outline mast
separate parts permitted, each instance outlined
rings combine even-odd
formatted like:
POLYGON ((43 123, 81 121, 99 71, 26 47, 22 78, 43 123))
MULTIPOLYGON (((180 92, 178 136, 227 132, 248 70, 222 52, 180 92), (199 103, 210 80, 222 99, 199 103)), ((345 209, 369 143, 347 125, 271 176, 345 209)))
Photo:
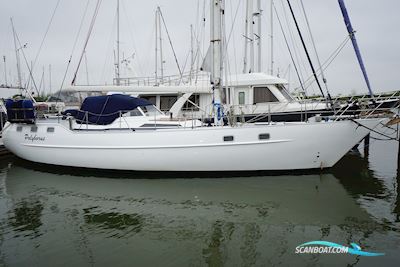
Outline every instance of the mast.
POLYGON ((270 75, 273 75, 274 71, 274 26, 273 22, 274 22, 273 18, 274 12, 273 13, 274 7, 274 2, 275 1, 271 0, 270 15, 270 61, 271 59, 270 66, 270 75))
POLYGON ((117 54, 116 71, 117 85, 120 85, 120 0, 117 0, 117 54))
POLYGON ((256 14, 257 16, 257 44, 258 52, 257 59, 258 61, 257 72, 261 72, 262 70, 262 37, 261 39, 262 33, 262 28, 261 17, 262 13, 261 4, 261 0, 257 0, 257 10, 258 10, 256 14))
POLYGON ((361 69, 371 97, 373 97, 373 93, 372 90, 368 76, 361 54, 355 35, 355 32, 351 23, 345 4, 343 0, 339 0, 339 4, 344 18, 345 23, 353 45, 358 61, 361 69))
POLYGON ((7 67, 6 60, 6 56, 3 56, 4 68, 4 73, 5 85, 6 87, 8 83, 7 80, 7 67))
POLYGON ((87 85, 89 85, 89 78, 88 65, 87 54, 85 50, 85 63, 86 79, 87 85))
POLYGON ((250 0, 249 3, 249 10, 248 17, 250 20, 250 30, 249 34, 250 48, 250 68, 249 72, 254 72, 255 65, 254 61, 255 57, 254 50, 254 15, 253 11, 254 9, 253 4, 253 0, 250 0))
POLYGON ((158 5, 158 20, 159 34, 160 56, 160 67, 161 75, 160 79, 161 85, 163 82, 164 74, 164 70, 163 66, 164 62, 163 57, 163 48, 162 31, 162 26, 161 9, 158 5))
POLYGON ((155 83, 157 86, 158 82, 158 9, 156 9, 155 16, 155 83))
POLYGON ((224 0, 211 0, 211 9, 210 38, 212 58, 211 77, 211 82, 213 86, 214 106, 214 121, 215 125, 221 125, 222 116, 221 111, 221 94, 222 88, 221 86, 223 65, 222 60, 222 20, 224 12, 224 0))
MULTIPOLYGON (((19 87, 22 88, 22 80, 20 64, 19 49, 17 46, 16 34, 14 26, 13 20, 14 19, 10 18, 12 27, 14 42, 16 56, 17 70, 18 77, 19 87)), ((22 91, 21 92, 22 94, 22 91)))
POLYGON ((249 25, 248 27, 249 21, 249 16, 248 18, 249 8, 249 1, 253 1, 251 0, 246 0, 246 12, 245 25, 244 42, 244 59, 243 64, 244 62, 243 69, 243 73, 245 73, 247 72, 248 50, 248 31, 249 25))
POLYGON ((51 95, 52 91, 52 67, 50 63, 49 65, 49 92, 51 95))
POLYGON ((190 55, 191 53, 191 58, 190 75, 189 77, 190 81, 190 85, 192 82, 192 76, 194 65, 194 41, 193 30, 193 26, 191 23, 190 27, 191 39, 191 50, 190 55))
POLYGON ((46 86, 45 81, 45 66, 42 66, 42 75, 43 87, 43 91, 39 91, 43 94, 44 94, 46 86))

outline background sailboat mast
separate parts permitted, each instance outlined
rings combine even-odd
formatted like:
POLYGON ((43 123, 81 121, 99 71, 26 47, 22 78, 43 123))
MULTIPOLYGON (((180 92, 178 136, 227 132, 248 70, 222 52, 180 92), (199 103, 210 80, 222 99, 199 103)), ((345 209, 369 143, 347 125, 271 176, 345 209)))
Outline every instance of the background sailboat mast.
POLYGON ((257 44, 258 52, 257 59, 258 63, 257 68, 257 72, 261 72, 262 70, 262 28, 261 18, 262 18, 261 0, 257 0, 257 37, 257 44))
POLYGON ((116 62, 116 79, 117 77, 116 84, 119 85, 120 85, 120 0, 117 0, 117 57, 116 62))
POLYGON ((7 69, 6 56, 3 56, 4 68, 4 77, 5 81, 4 79, 5 84, 3 85, 7 86, 8 85, 7 76, 7 69))
POLYGON ((161 76, 160 79, 160 83, 163 84, 164 74, 164 65, 163 52, 163 48, 162 29, 162 19, 161 15, 162 15, 160 7, 157 7, 158 13, 158 18, 159 36, 159 41, 160 63, 160 72, 161 76))
POLYGON ((158 21, 159 17, 158 16, 158 9, 157 7, 155 14, 155 84, 158 84, 158 21))
POLYGON ((249 9, 248 18, 250 21, 250 30, 249 34, 250 48, 250 67, 249 72, 254 72, 255 68, 255 64, 254 61, 255 57, 254 50, 254 27, 254 9, 253 0, 250 0, 249 3, 249 9))
POLYGON ((249 39, 248 35, 249 23, 249 15, 248 17, 249 11, 249 2, 253 0, 246 0, 246 6, 245 23, 244 42, 244 54, 243 69, 243 73, 247 73, 248 54, 248 45, 249 39))
POLYGON ((274 28, 273 24, 274 20, 274 2, 275 1, 271 0, 270 13, 270 75, 273 75, 274 73, 274 28))
MULTIPOLYGON (((10 17, 13 34, 14 42, 16 56, 17 70, 18 77, 19 87, 22 88, 22 82, 21 69, 20 65, 19 48, 17 46, 16 34, 14 25, 12 17, 11 19, 10 17)), ((22 94, 22 89, 21 92, 22 94)))

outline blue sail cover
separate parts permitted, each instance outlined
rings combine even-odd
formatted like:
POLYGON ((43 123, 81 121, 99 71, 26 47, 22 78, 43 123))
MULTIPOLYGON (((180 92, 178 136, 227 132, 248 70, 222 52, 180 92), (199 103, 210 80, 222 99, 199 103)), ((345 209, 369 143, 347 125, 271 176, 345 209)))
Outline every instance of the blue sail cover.
POLYGON ((8 99, 5 104, 7 112, 7 118, 9 122, 14 123, 33 123, 35 120, 35 114, 33 102, 30 100, 18 100, 8 99))
POLYGON ((355 37, 355 32, 351 23, 345 4, 343 0, 338 0, 348 32, 350 35, 356 55, 361 69, 368 88, 370 96, 371 96, 372 98, 373 94, 370 83, 364 63, 361 54, 357 41, 355 37))
POLYGON ((152 103, 144 99, 137 98, 126 95, 118 94, 103 96, 99 96, 87 97, 82 104, 81 109, 73 114, 69 111, 65 111, 71 113, 75 118, 83 123, 88 122, 93 124, 104 125, 110 124, 122 114, 127 112, 133 110, 138 107, 152 105, 152 103))

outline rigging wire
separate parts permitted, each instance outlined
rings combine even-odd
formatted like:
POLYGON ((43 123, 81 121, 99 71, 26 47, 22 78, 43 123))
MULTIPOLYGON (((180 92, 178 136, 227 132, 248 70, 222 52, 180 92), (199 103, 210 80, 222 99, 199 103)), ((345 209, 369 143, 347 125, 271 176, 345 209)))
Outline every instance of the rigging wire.
POLYGON ((80 23, 79 29, 74 42, 70 57, 68 61, 66 69, 60 87, 56 101, 56 105, 57 104, 60 98, 61 92, 65 82, 69 69, 72 59, 74 53, 77 45, 78 39, 80 35, 81 31, 83 27, 84 20, 85 20, 89 5, 90 1, 91 0, 87 0, 86 6, 80 23))
MULTIPOLYGON (((34 80, 32 71, 31 67, 30 67, 24 51, 25 50, 21 49, 22 54, 31 78, 35 89, 39 97, 40 93, 37 87, 35 80, 34 80)), ((22 47, 22 45, 20 41, 19 37, 16 31, 14 29, 14 33, 17 41, 20 47, 22 47)), ((28 90, 27 87, 26 90, 28 90)))
POLYGON ((171 38, 167 27, 166 24, 163 14, 160 8, 159 11, 159 12, 161 16, 164 27, 166 31, 169 42, 172 50, 177 67, 180 75, 182 78, 183 74, 179 64, 175 50, 173 46, 171 38))
MULTIPOLYGON (((131 36, 132 41, 133 49, 137 58, 137 62, 139 69, 141 73, 140 75, 143 76, 145 76, 143 72, 142 71, 144 70, 141 59, 140 53, 138 53, 137 44, 136 46, 135 40, 135 36, 134 32, 135 28, 135 25, 131 19, 130 21, 130 16, 127 15, 128 10, 125 4, 125 2, 126 1, 122 0, 122 5, 126 21, 127 21, 130 26, 129 28, 129 32, 131 36)), ((136 73, 136 68, 135 71, 136 73)))
POLYGON ((101 75, 99 81, 99 83, 101 83, 106 80, 105 76, 107 65, 109 68, 111 64, 109 64, 112 60, 112 53, 109 52, 112 51, 111 47, 112 47, 114 42, 113 38, 114 38, 117 21, 117 11, 114 16, 113 23, 111 29, 110 35, 108 39, 107 45, 105 53, 106 57, 105 56, 104 63, 102 68, 101 75))
MULTIPOLYGON (((304 49, 308 60, 312 71, 317 83, 319 89, 323 97, 325 98, 325 95, 323 91, 318 78, 310 56, 306 45, 300 29, 295 15, 291 5, 290 0, 287 0, 288 5, 294 21, 298 32, 304 49)), ((329 102, 331 100, 329 95, 328 94, 328 98, 329 102)))
MULTIPOLYGON (((49 22, 45 33, 43 37, 39 48, 32 65, 31 67, 33 72, 37 62, 39 56, 42 50, 44 43, 49 31, 51 26, 57 10, 61 0, 58 0, 52 14, 51 18, 49 22)), ((30 81, 31 79, 29 75, 29 78, 25 86, 27 88, 29 87, 30 81)))
POLYGON ((204 52, 205 42, 204 34, 205 36, 206 16, 206 0, 203 0, 202 16, 202 20, 203 21, 199 22, 199 27, 201 27, 201 30, 199 30, 199 36, 196 37, 197 45, 197 47, 198 45, 196 54, 197 60, 196 69, 196 73, 195 84, 197 84, 200 65, 201 63, 199 62, 204 60, 204 55, 203 57, 202 52, 204 52))
MULTIPOLYGON (((234 63, 238 62, 237 61, 237 54, 236 43, 234 40, 233 45, 233 49, 234 63)), ((238 8, 237 10, 234 18, 231 17, 231 22, 233 26, 235 23, 237 13, 240 7, 241 2, 240 0, 238 4, 238 8)), ((237 65, 239 64, 234 64, 235 69, 235 73, 237 76, 238 72, 237 65)), ((231 14, 233 14, 233 9, 232 11, 233 5, 232 3, 230 6, 231 10, 231 14)), ((233 36, 233 39, 235 39, 235 36, 233 36)), ((230 69, 229 70, 230 72, 230 69)))
POLYGON ((308 18, 303 2, 303 0, 300 0, 301 5, 304 15, 306 23, 309 33, 314 50, 318 64, 319 64, 320 71, 323 82, 328 95, 328 98, 331 98, 330 93, 328 87, 327 80, 324 73, 321 63, 319 55, 317 51, 315 41, 313 36, 308 18))
POLYGON ((62 0, 58 0, 52 14, 51 18, 49 22, 45 33, 41 42, 40 46, 33 63, 32 70, 33 71, 34 67, 35 69, 36 64, 41 52, 46 38, 48 34, 54 18, 57 10, 61 1, 62 0))
MULTIPOLYGON (((322 70, 326 70, 333 62, 339 55, 344 48, 345 48, 347 44, 350 40, 350 36, 346 36, 345 40, 343 41, 325 61, 322 65, 322 70)), ((311 79, 313 79, 313 75, 311 75, 305 82, 305 84, 309 83, 308 84, 306 87, 306 88, 310 86, 316 81, 311 79)), ((319 72, 318 76, 322 75, 321 74, 321 69, 319 69, 318 68, 317 73, 319 72)))
MULTIPOLYGON (((291 26, 290 28, 290 24, 284 2, 283 1, 285 0, 281 0, 280 3, 281 3, 281 7, 283 12, 287 28, 289 34, 290 40, 292 44, 295 58, 297 61, 299 73, 302 80, 304 81, 304 77, 303 72, 307 72, 307 68, 305 65, 305 63, 302 57, 298 51, 299 49, 296 42, 295 41, 294 35, 291 26)), ((303 91, 304 94, 307 95, 307 91, 303 91)))
POLYGON ((300 85, 304 92, 305 92, 305 89, 303 85, 302 79, 299 72, 298 68, 294 59, 293 54, 289 45, 288 40, 284 31, 283 26, 281 22, 281 20, 278 14, 275 4, 273 2, 273 7, 277 17, 281 30, 282 33, 287 47, 292 61, 298 78, 300 83, 300 85))
POLYGON ((96 6, 95 9, 91 22, 87 36, 85 42, 84 47, 81 54, 73 79, 71 83, 71 85, 75 85, 76 80, 77 76, 82 60, 84 56, 85 51, 87 47, 91 34, 94 27, 95 23, 100 7, 102 0, 97 0, 96 6))

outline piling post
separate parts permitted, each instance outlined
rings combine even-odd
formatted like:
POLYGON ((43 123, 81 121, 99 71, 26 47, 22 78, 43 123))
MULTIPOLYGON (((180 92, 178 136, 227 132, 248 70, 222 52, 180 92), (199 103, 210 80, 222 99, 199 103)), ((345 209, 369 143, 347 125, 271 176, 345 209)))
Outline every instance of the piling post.
POLYGON ((369 155, 370 137, 370 134, 369 134, 365 137, 364 142, 364 154, 367 159, 369 155))
POLYGON ((394 212, 396 215, 396 222, 400 222, 400 142, 398 139, 398 153, 397 168, 396 183, 397 181, 396 191, 397 195, 395 204, 394 208, 394 212))

